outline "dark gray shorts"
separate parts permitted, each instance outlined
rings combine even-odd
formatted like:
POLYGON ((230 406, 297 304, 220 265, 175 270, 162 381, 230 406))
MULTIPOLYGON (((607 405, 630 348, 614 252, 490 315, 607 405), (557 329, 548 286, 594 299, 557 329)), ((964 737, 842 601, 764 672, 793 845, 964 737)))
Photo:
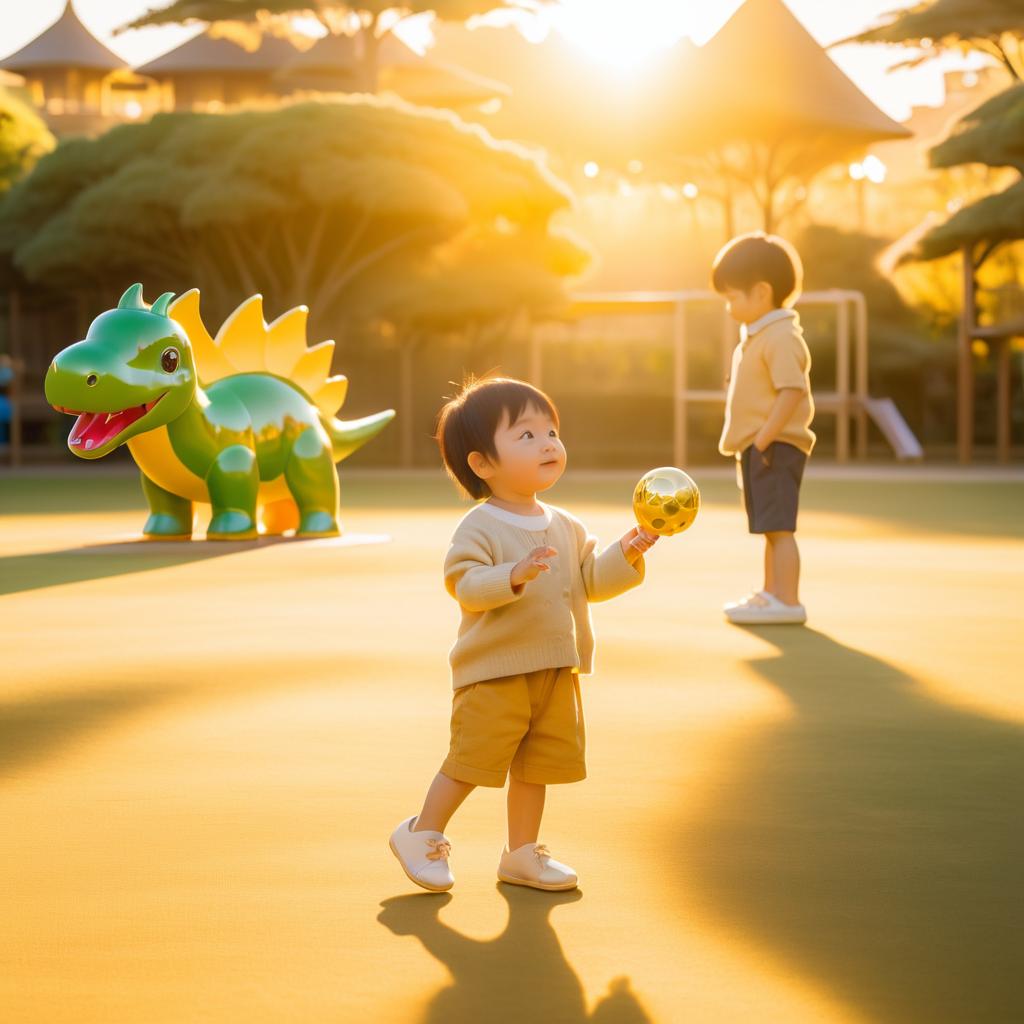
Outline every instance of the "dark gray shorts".
POLYGON ((798 448, 785 442, 776 441, 769 445, 762 454, 752 444, 742 451, 740 458, 743 497, 748 519, 749 532, 757 534, 772 532, 795 532, 796 528, 800 485, 808 456, 798 448))

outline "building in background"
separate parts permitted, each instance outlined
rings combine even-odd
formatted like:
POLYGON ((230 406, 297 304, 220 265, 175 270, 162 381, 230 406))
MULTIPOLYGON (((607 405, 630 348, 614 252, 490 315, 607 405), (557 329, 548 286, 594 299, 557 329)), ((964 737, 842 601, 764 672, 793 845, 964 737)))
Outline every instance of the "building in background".
MULTIPOLYGON (((209 29, 134 69, 90 33, 69 0, 60 18, 18 51, 0 59, 0 86, 15 89, 38 109, 55 135, 98 134, 118 123, 146 118, 159 111, 186 110, 213 113, 246 104, 274 103, 288 97, 360 91, 359 37, 328 35, 302 49, 289 40, 266 35, 252 52, 232 39, 214 36, 209 29)), ((453 64, 422 56, 393 34, 382 42, 379 55, 381 91, 394 93, 413 103, 468 111, 507 96, 509 89, 502 84, 453 64)))
POLYGON ((68 1, 60 18, 24 47, 0 60, 0 70, 18 78, 25 95, 40 112, 55 135, 94 134, 117 122, 140 116, 145 108, 143 101, 150 86, 131 70, 128 64, 92 35, 77 16, 72 0, 68 1))

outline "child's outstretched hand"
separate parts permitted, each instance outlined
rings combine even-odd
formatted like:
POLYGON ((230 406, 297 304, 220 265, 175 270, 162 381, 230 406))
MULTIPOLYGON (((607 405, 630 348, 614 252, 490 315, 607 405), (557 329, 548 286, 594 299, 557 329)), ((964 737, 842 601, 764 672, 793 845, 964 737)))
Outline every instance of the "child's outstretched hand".
POLYGON ((537 577, 540 572, 549 570, 550 566, 545 559, 557 556, 557 550, 549 546, 540 546, 533 549, 513 567, 510 577, 511 584, 514 588, 537 577))
POLYGON ((639 558, 657 542, 659 535, 647 533, 638 526, 633 526, 619 541, 627 561, 633 565, 639 558))

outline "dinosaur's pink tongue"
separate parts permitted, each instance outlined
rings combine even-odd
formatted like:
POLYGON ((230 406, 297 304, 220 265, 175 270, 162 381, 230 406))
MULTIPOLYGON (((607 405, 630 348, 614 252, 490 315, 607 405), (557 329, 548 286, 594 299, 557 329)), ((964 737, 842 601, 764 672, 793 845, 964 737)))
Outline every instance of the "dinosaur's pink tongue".
POLYGON ((83 413, 79 416, 69 437, 69 444, 74 447, 79 447, 88 450, 101 447, 145 414, 148 410, 146 405, 140 405, 114 413, 90 412, 83 413))

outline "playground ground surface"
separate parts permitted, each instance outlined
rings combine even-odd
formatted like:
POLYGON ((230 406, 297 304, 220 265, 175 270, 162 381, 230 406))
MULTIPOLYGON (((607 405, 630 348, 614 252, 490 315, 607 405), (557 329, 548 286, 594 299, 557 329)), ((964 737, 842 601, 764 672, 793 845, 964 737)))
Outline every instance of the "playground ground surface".
MULTIPOLYGON (((449 826, 457 886, 443 897, 414 889, 385 846, 391 828, 416 810, 446 749, 450 684, 446 657, 459 617, 439 575, 451 528, 464 509, 441 474, 340 470, 347 535, 385 543, 132 544, 145 516, 136 478, 98 466, 0 475, 0 1019, 27 1024, 188 1024, 200 1022, 347 1024, 581 1022, 1000 1024, 1024 1018, 1020 971, 1024 701, 1021 612, 1024 602, 1024 482, 1012 474, 811 473, 799 521, 809 627, 738 629, 722 621, 720 604, 758 584, 759 553, 727 474, 696 472, 705 502, 694 528, 653 548, 644 586, 592 609, 599 643, 594 674, 584 678, 589 778, 550 790, 542 840, 581 874, 577 893, 554 895, 499 885, 494 873, 503 838, 503 794, 476 791, 449 826)), ((607 545, 629 526, 633 475, 570 472, 547 498, 576 512, 607 545)))

